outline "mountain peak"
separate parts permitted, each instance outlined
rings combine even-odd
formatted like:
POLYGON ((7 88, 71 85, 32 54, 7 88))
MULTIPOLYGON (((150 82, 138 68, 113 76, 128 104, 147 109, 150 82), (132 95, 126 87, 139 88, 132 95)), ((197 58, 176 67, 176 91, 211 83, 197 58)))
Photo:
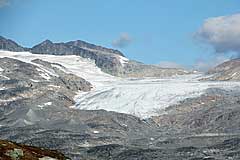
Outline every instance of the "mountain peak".
POLYGON ((53 44, 53 42, 48 39, 47 39, 40 44, 53 44))

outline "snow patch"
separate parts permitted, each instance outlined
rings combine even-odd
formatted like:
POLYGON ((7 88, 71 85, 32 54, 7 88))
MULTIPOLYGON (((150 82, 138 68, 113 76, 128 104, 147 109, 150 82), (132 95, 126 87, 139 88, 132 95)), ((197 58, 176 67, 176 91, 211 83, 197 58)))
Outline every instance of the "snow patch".
POLYGON ((43 104, 46 106, 52 105, 52 102, 47 102, 43 104))
POLYGON ((94 130, 93 133, 96 134, 101 133, 98 131, 94 130))
POLYGON ((38 105, 39 108, 42 109, 47 106, 53 105, 52 104, 52 102, 47 102, 42 105, 38 105))
POLYGON ((24 119, 24 123, 27 125, 32 125, 35 124, 31 122, 24 119))
POLYGON ((7 89, 5 87, 1 87, 3 88, 0 88, 0 91, 5 90, 7 89))
POLYGON ((128 127, 128 125, 124 124, 121 125, 124 127, 128 127))

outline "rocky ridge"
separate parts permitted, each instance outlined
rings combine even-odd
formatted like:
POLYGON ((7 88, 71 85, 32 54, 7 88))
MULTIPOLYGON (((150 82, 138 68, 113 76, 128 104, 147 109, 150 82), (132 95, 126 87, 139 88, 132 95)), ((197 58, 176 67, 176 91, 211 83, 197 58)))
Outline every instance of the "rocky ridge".
POLYGON ((15 52, 23 51, 27 51, 36 54, 64 55, 76 55, 80 56, 84 58, 89 58, 95 61, 96 65, 100 68, 105 72, 112 75, 116 76, 125 77, 160 77, 178 75, 187 74, 190 73, 182 69, 167 69, 152 65, 148 65, 140 63, 135 61, 129 60, 124 56, 124 54, 117 50, 110 49, 85 42, 80 40, 72 41, 64 43, 54 43, 50 40, 46 40, 39 44, 31 48, 26 48, 22 47, 14 42, 3 37, 0 37, 0 50, 17 51, 15 52))
POLYGON ((219 65, 214 68, 209 70, 207 73, 207 74, 209 77, 204 80, 211 80, 228 81, 239 81, 240 79, 240 59, 233 59, 219 65))

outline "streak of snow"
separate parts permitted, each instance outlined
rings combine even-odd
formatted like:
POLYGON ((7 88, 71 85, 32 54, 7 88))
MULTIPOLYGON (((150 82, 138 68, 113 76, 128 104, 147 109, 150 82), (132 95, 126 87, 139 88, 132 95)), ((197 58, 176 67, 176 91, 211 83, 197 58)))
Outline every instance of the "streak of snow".
POLYGON ((24 119, 24 123, 27 125, 33 125, 33 123, 24 119))
POLYGON ((67 72, 64 68, 60 66, 55 64, 51 64, 52 67, 55 67, 64 72, 67 72))
POLYGON ((6 76, 2 75, 0 75, 2 77, 8 79, 6 80, 10 80, 10 78, 6 76))
POLYGON ((50 87, 57 88, 62 88, 60 86, 52 85, 47 85, 50 87))
POLYGON ((3 72, 4 70, 4 69, 0 67, 0 72, 3 72))
POLYGON ((41 81, 38 80, 30 79, 30 81, 38 83, 39 82, 41 81))
POLYGON ((235 72, 234 72, 231 77, 233 77, 239 73, 235 72))
POLYGON ((39 73, 40 76, 47 80, 50 80, 51 78, 50 74, 51 75, 57 77, 59 76, 54 73, 42 67, 40 68, 36 68, 37 71, 42 73, 39 73))
POLYGON ((125 57, 121 56, 117 56, 119 57, 119 60, 123 67, 126 63, 128 63, 129 60, 125 57))
POLYGON ((21 97, 11 97, 13 98, 5 99, 0 99, 0 103, 3 103, 15 101, 21 99, 21 97))
POLYGON ((52 78, 46 73, 39 73, 40 76, 47 80, 50 80, 52 78))

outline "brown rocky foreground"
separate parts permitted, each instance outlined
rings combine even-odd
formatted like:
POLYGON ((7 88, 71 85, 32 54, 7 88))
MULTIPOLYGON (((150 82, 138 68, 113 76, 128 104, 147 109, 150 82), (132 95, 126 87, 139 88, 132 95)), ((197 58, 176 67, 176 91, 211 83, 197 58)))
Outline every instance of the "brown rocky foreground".
POLYGON ((0 140, 0 160, 65 160, 70 159, 66 157, 61 153, 57 151, 40 148, 19 144, 4 140, 0 140))

